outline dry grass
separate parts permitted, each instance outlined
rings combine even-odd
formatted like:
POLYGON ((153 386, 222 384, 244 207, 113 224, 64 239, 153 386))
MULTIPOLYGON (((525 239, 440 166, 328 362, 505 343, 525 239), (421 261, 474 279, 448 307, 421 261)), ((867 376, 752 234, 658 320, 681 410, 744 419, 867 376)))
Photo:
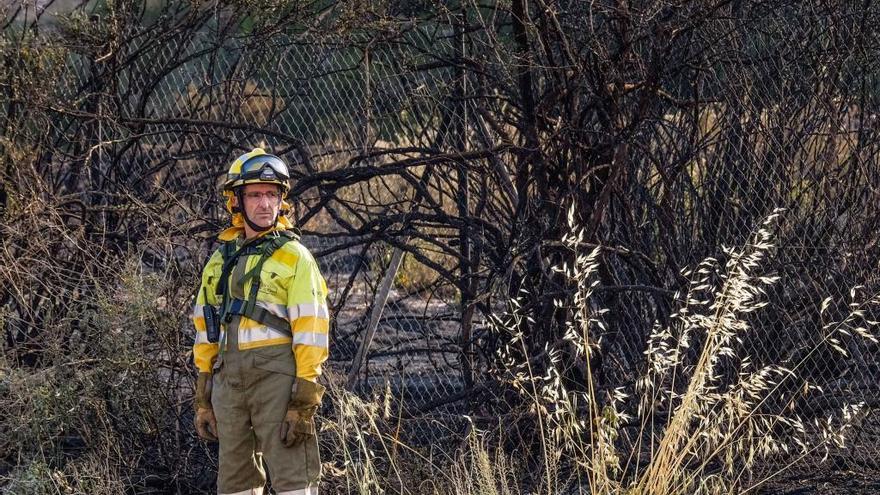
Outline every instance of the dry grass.
MULTIPOLYGON (((742 247, 725 249, 723 259, 709 258, 694 269, 681 272, 690 281, 668 326, 656 326, 646 344, 646 370, 641 379, 628 390, 596 391, 592 377, 590 354, 601 349, 594 335, 603 327, 603 313, 591 304, 600 250, 582 252, 580 230, 575 226, 564 242, 574 253, 575 264, 556 268, 577 284, 566 339, 591 376, 583 391, 568 390, 561 376, 572 363, 563 362, 560 349, 547 349, 546 359, 552 364, 539 376, 531 364, 514 358, 525 354, 524 337, 515 332, 521 322, 516 300, 509 315, 496 321, 512 338, 501 354, 508 384, 526 399, 527 409, 539 436, 540 473, 530 490, 521 463, 524 452, 505 453, 498 436, 472 428, 456 454, 444 459, 419 458, 419 453, 398 441, 395 432, 396 415, 388 406, 390 392, 370 403, 336 389, 337 416, 328 424, 336 445, 343 446, 344 479, 349 493, 382 493, 390 487, 394 493, 456 493, 480 495, 583 493, 617 495, 736 494, 753 492, 770 478, 756 476, 756 467, 783 459, 781 471, 804 457, 842 447, 849 432, 858 421, 862 405, 847 405, 835 416, 809 424, 792 412, 792 402, 811 389, 797 374, 809 355, 796 362, 756 367, 738 344, 752 332, 751 324, 768 308, 765 291, 779 280, 773 275, 762 270, 774 253, 773 234, 782 212, 773 213, 742 247), (430 472, 430 480, 418 477, 416 471, 430 472)), ((846 353, 838 338, 844 334, 877 342, 871 328, 878 323, 868 319, 868 308, 880 303, 878 295, 866 296, 854 289, 846 317, 825 323, 815 349, 826 344, 846 353)), ((827 315, 828 299, 821 310, 827 315)))
MULTIPOLYGON (((522 493, 664 494, 752 492, 767 480, 756 476, 755 467, 784 453, 790 461, 840 447, 859 418, 860 405, 845 407, 837 416, 811 425, 791 412, 790 405, 808 386, 797 374, 812 353, 803 354, 799 362, 756 367, 736 343, 749 337, 751 326, 767 310, 765 291, 778 281, 761 269, 773 255, 773 232, 779 217, 776 213, 757 230, 749 243, 683 272, 690 282, 668 326, 657 326, 646 343, 647 368, 641 380, 631 388, 598 392, 591 378, 581 390, 569 390, 561 377, 567 367, 581 365, 592 375, 590 355, 601 350, 596 334, 603 326, 604 311, 592 305, 600 250, 583 251, 578 228, 564 242, 574 253, 574 265, 558 267, 578 288, 574 298, 558 303, 571 311, 565 341, 578 363, 566 362, 560 349, 549 348, 543 358, 551 365, 538 374, 533 363, 514 359, 527 353, 515 301, 504 330, 512 339, 501 355, 506 383, 526 401, 528 418, 538 433, 538 466, 526 464, 528 444, 505 450, 497 432, 472 429, 456 450, 434 458, 400 440, 401 417, 389 390, 368 401, 333 386, 328 398, 336 410, 325 423, 322 437, 333 453, 327 463, 327 484, 340 493, 460 493, 478 495, 514 495, 522 493)), ((0 399, 7 418, 0 422, 4 458, 19 460, 0 480, 11 493, 118 493, 122 487, 148 486, 151 474, 142 470, 159 462, 183 475, 193 468, 167 461, 194 458, 191 430, 177 431, 190 420, 185 397, 190 391, 171 389, 189 381, 176 338, 185 322, 165 310, 168 305, 186 306, 189 285, 174 274, 144 273, 136 259, 114 269, 116 282, 89 296, 92 304, 56 320, 62 323, 47 333, 41 368, 12 367, 10 354, 1 354, 0 399), (123 452, 139 452, 134 459, 123 452)), ((824 321, 814 351, 825 345, 846 353, 842 337, 876 340, 869 309, 880 301, 857 287, 850 295, 849 309, 842 318, 831 318, 830 298, 821 306, 824 321)), ((38 280, 23 272, 12 280, 23 290, 38 280)), ((28 260, 14 259, 7 266, 10 270, 28 260)))
MULTIPOLYGON (((134 490, 144 493, 161 484, 192 492, 192 466, 184 460, 199 457, 192 432, 179 426, 191 423, 191 377, 183 353, 178 352, 184 316, 171 309, 189 304, 189 284, 172 273, 147 273, 141 268, 140 257, 133 257, 113 270, 117 282, 92 286, 89 294, 57 309, 31 341, 0 348, 0 441, 0 492, 22 494, 113 494, 134 490)), ((0 329, 18 328, 22 314, 9 314, 0 329)), ((9 281, 26 288, 29 281, 22 276, 9 281)))
MULTIPOLYGON (((725 249, 723 261, 711 258, 682 274, 691 281, 668 327, 656 326, 646 343, 647 372, 628 394, 621 388, 599 397, 588 357, 600 347, 595 335, 602 326, 602 313, 590 305, 600 248, 581 253, 582 236, 576 225, 563 242, 574 252, 574 265, 559 267, 579 288, 570 308, 572 312, 566 340, 573 342, 585 364, 589 380, 583 392, 566 389, 560 372, 573 364, 562 362, 560 350, 550 349, 547 353, 551 365, 543 376, 535 376, 530 363, 517 362, 509 356, 520 355, 510 347, 524 347, 516 313, 504 330, 513 335, 506 357, 511 385, 526 397, 537 414, 545 472, 539 493, 636 494, 749 493, 768 480, 753 476, 758 464, 785 453, 790 465, 805 456, 843 446, 848 431, 857 423, 862 407, 858 404, 845 406, 836 417, 807 426, 791 409, 799 389, 809 391, 810 385, 798 378, 798 371, 816 349, 827 344, 845 354, 839 338, 843 335, 877 341, 869 329, 878 323, 867 319, 867 309, 880 303, 877 294, 866 296, 854 289, 849 313, 842 320, 825 323, 813 351, 795 363, 773 364, 756 369, 738 344, 751 332, 750 324, 767 305, 765 291, 779 280, 761 270, 767 259, 773 255, 773 232, 781 214, 778 210, 763 223, 744 247, 725 249), (574 467, 564 480, 556 468, 562 463, 574 467), (722 371, 733 366, 737 369, 733 379, 722 371), (624 412, 627 404, 636 404, 632 413, 624 412)), ((823 314, 831 301, 825 300, 823 314)))

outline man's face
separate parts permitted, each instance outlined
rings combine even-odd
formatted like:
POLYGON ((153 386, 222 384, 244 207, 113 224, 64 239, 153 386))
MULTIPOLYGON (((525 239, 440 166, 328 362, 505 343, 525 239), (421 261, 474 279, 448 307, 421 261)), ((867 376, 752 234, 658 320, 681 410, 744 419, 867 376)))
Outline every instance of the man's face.
POLYGON ((271 184, 249 184, 244 186, 242 193, 244 203, 243 208, 249 219, 253 222, 261 227, 270 227, 279 213, 281 202, 281 187, 271 184))

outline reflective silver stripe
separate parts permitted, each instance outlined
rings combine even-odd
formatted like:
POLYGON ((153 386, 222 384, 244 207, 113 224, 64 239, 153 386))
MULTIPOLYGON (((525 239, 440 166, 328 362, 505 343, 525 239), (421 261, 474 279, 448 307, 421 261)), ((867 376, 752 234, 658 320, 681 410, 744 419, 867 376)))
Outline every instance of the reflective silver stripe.
POLYGON ((288 318, 288 307, 285 305, 279 304, 260 301, 256 301, 256 305, 267 310, 274 315, 280 318, 288 318))
POLYGON ((303 344, 327 349, 329 342, 329 335, 317 333, 306 332, 302 333, 293 333, 293 344, 303 344))
POLYGON ((311 486, 306 488, 296 490, 286 491, 276 491, 276 495, 318 495, 318 488, 315 486, 311 486))
POLYGON ((233 493, 219 493, 219 495, 263 495, 263 488, 261 487, 259 488, 255 488, 233 493))
POLYGON ((201 344, 210 343, 208 340, 206 331, 197 331, 196 334, 195 340, 194 344, 201 344))
POLYGON ((324 304, 303 303, 288 307, 288 317, 291 321, 301 317, 307 317, 312 316, 322 318, 329 319, 329 312, 328 307, 324 304))
POLYGON ((264 340, 289 337, 282 333, 278 332, 271 328, 266 326, 258 326, 253 328, 243 329, 239 329, 239 342, 243 344, 246 343, 252 343, 264 340))

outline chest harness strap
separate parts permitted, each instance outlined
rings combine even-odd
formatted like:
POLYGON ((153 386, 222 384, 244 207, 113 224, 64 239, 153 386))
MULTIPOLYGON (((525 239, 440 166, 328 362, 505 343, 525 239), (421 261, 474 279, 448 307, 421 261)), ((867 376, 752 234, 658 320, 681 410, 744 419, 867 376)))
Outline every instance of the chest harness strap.
POLYGON ((236 250, 235 241, 226 241, 222 247, 223 265, 220 278, 216 287, 216 294, 222 297, 222 302, 220 318, 224 323, 229 324, 234 316, 243 316, 272 328, 288 336, 292 336, 289 320, 278 316, 266 309, 256 305, 257 297, 261 283, 260 273, 266 260, 278 249, 288 242, 298 239, 298 235, 290 231, 282 231, 276 236, 265 236, 253 243, 246 243, 240 248, 236 250), (229 296, 229 276, 241 257, 256 254, 260 256, 256 265, 236 281, 236 285, 243 288, 247 282, 251 280, 251 286, 247 299, 244 300, 229 296))

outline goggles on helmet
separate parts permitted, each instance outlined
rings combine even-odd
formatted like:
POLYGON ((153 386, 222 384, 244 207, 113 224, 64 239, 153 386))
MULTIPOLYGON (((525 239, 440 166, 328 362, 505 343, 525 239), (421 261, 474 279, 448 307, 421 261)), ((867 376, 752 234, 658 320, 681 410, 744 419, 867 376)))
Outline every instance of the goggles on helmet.
POLYGON ((287 165, 280 159, 272 155, 259 155, 249 159, 242 164, 238 180, 246 181, 256 179, 270 181, 275 180, 284 182, 290 179, 290 175, 287 165))

